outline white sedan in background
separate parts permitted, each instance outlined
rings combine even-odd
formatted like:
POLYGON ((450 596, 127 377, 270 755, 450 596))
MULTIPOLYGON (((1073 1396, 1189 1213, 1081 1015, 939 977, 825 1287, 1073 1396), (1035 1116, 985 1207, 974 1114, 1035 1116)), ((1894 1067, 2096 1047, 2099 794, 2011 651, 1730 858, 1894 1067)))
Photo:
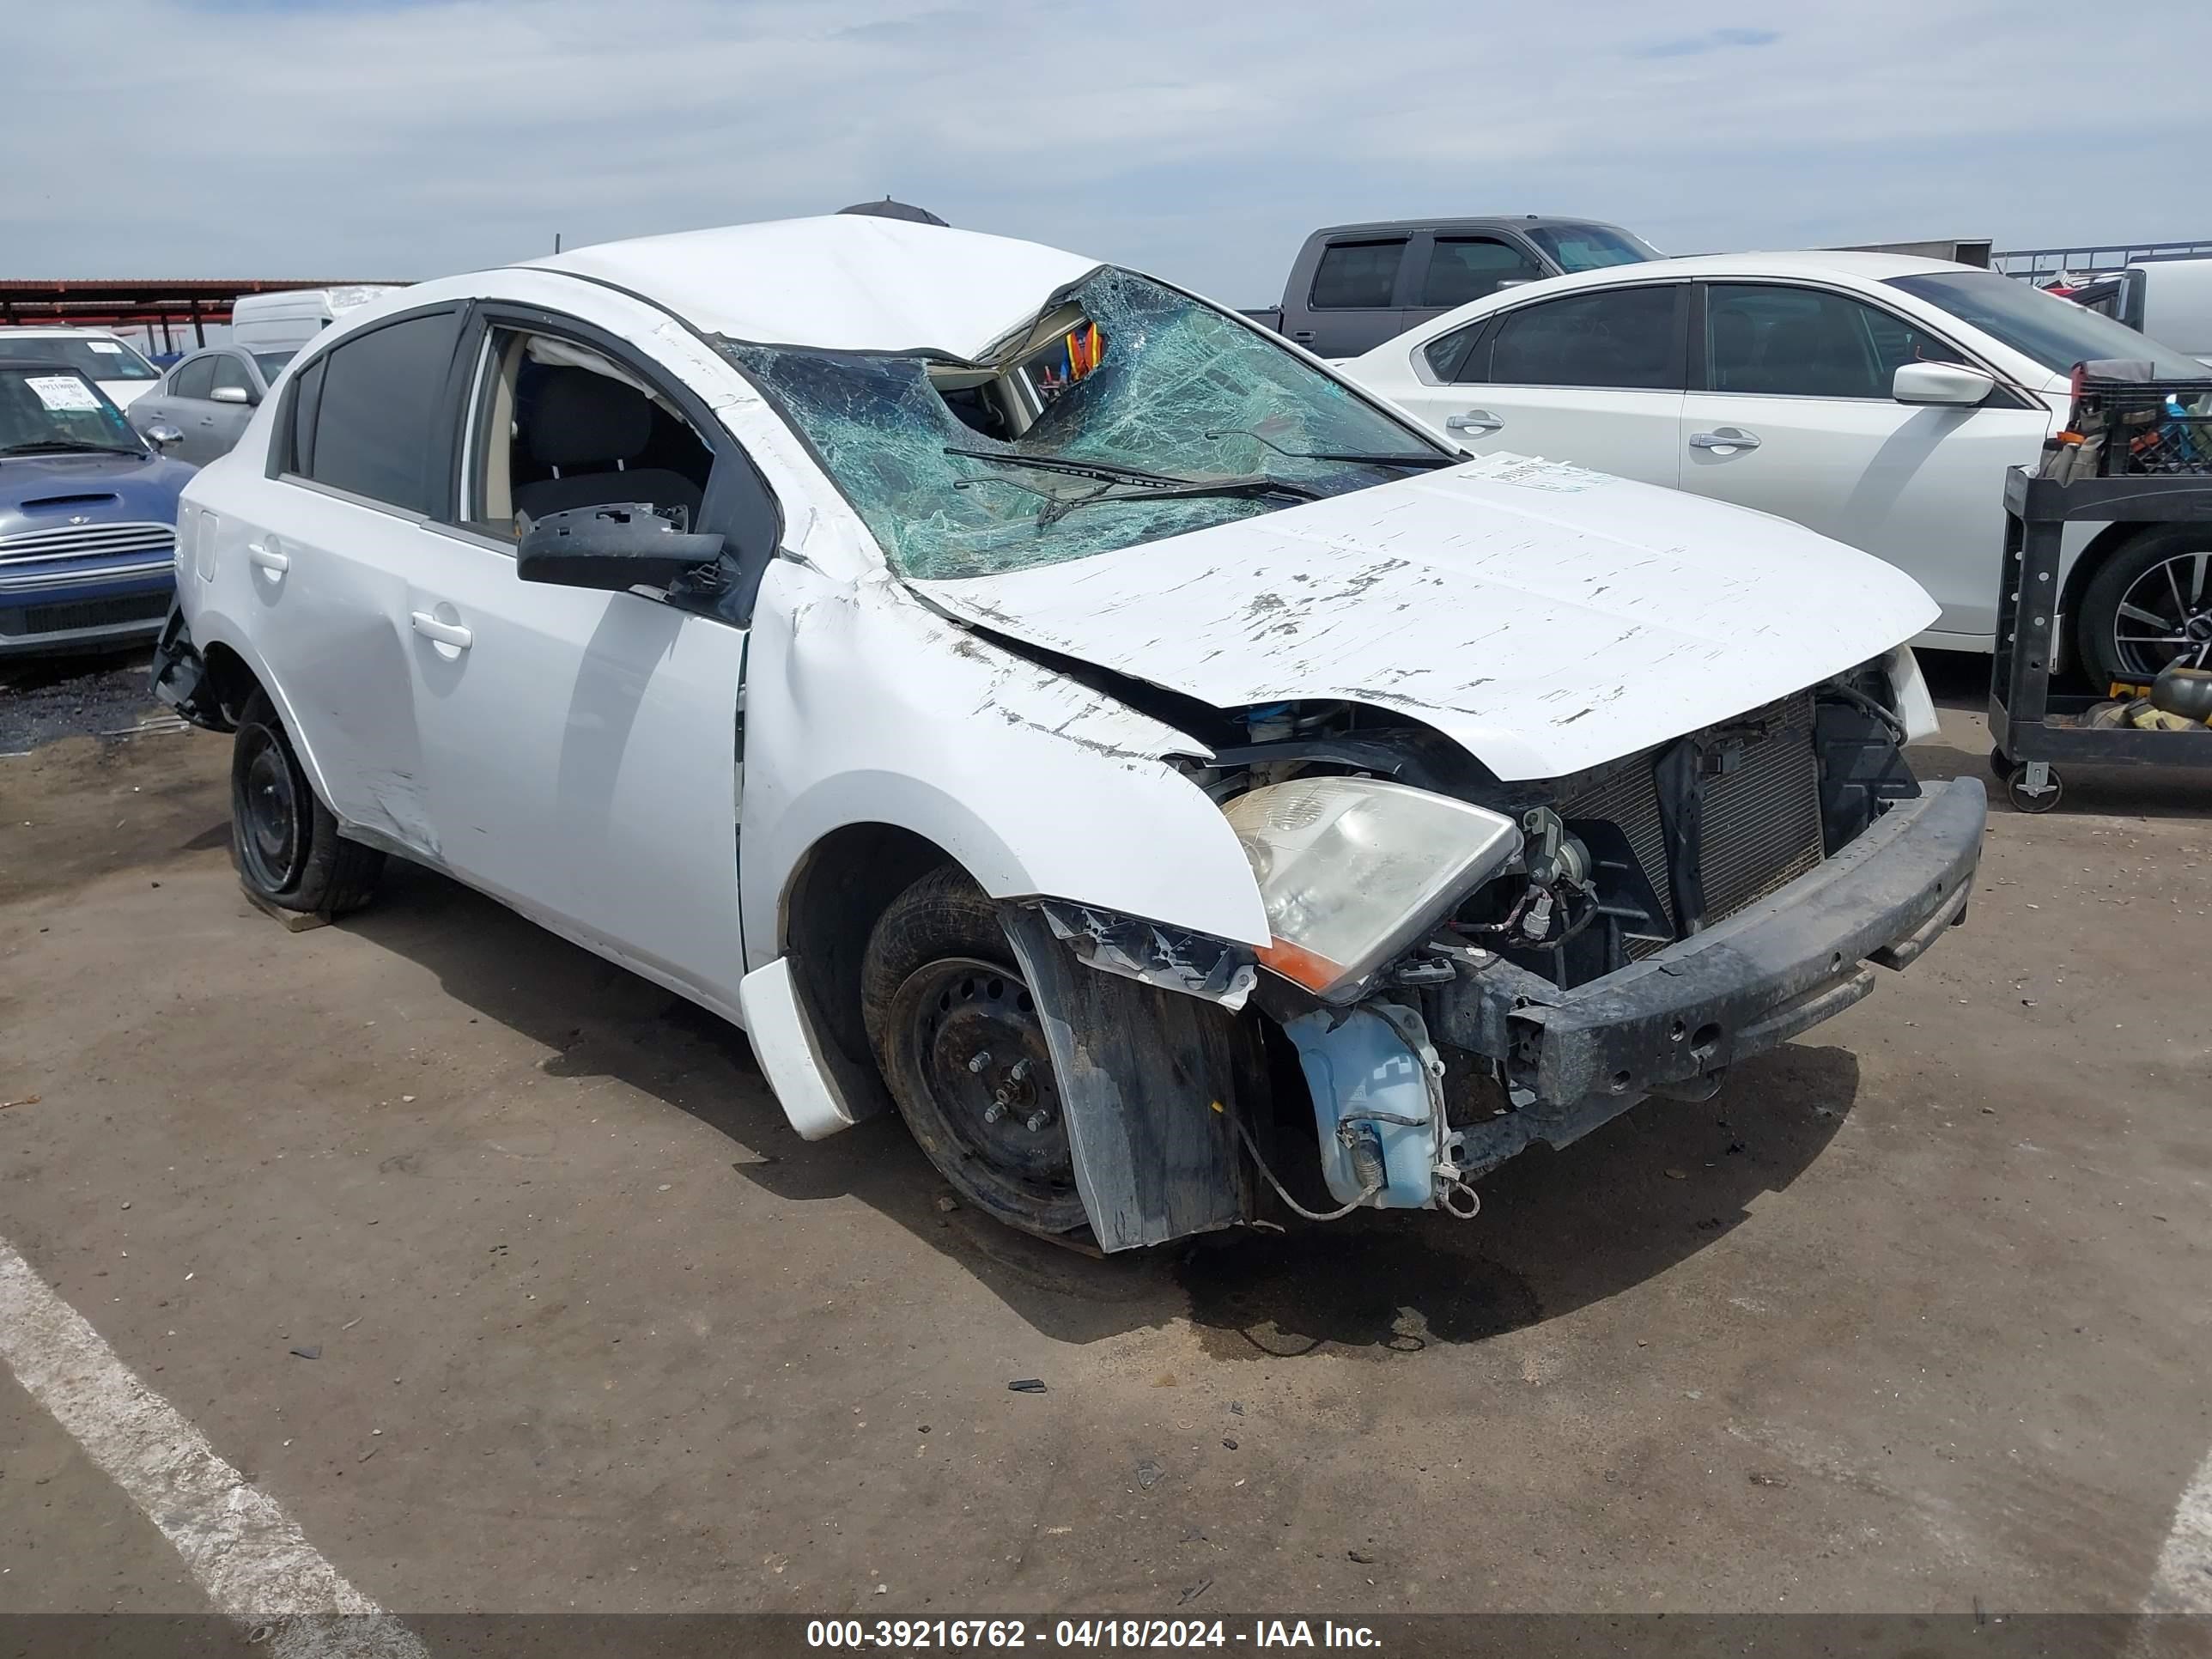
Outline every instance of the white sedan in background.
MULTIPOLYGON (((2002 473, 2033 463, 2068 413, 2070 370, 2082 360, 2150 360, 2162 376, 2203 375, 2203 366, 2123 325, 1994 271, 1900 255, 1812 252, 1684 258, 1553 278, 1503 290, 1417 328, 1340 367, 1470 450, 1546 457, 1770 512, 1880 556, 1911 574, 1939 603, 1942 615, 1917 644, 1973 651, 1992 649, 2003 535, 2002 473)), ((2212 661, 2212 526, 2069 525, 2061 595, 2070 658, 2101 677, 2146 679, 2176 657, 2212 661)))

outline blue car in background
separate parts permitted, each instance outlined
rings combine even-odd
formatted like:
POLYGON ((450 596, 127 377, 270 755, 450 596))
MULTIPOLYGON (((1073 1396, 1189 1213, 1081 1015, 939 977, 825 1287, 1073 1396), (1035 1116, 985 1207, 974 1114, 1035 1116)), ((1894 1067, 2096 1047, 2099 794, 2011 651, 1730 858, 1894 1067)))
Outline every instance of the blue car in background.
POLYGON ((79 370, 51 363, 8 360, 0 342, 0 657, 100 649, 152 638, 160 631, 173 592, 179 491, 197 469, 167 457, 131 428, 121 411, 79 370))

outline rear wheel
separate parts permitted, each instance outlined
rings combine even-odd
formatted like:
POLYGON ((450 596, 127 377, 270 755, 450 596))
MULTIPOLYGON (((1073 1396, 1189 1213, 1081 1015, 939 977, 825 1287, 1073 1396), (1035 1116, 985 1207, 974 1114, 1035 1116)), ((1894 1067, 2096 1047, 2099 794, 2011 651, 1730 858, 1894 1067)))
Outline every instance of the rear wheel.
POLYGON ((257 690, 240 713, 234 739, 232 774, 232 850, 241 881, 252 894, 281 908, 335 916, 359 908, 368 901, 383 866, 383 853, 341 838, 333 814, 315 797, 269 696, 257 690))
POLYGON ((919 1146, 950 1185, 975 1206, 1026 1231, 1047 1236, 1071 1233, 1087 1220, 1073 1178, 1073 1154, 1040 1012, 1018 969, 994 903, 956 866, 944 866, 923 877, 894 900, 872 932, 862 967, 862 1006, 868 1035, 890 1092, 919 1146))
POLYGON ((2166 665, 2178 659, 2191 666, 2212 666, 2212 531, 2198 526, 2176 525, 2145 531, 2125 544, 2095 572, 2082 592, 2079 627, 2081 660, 2100 680, 2148 684, 2166 665))

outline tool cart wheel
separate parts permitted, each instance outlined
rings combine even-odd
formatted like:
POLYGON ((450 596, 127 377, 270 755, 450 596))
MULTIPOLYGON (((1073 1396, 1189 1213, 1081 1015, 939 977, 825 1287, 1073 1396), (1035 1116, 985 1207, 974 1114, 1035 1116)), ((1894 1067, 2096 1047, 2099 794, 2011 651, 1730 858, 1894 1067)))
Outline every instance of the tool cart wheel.
POLYGON ((2060 804, 2063 793, 2063 781, 2056 770, 2046 767, 2045 781, 2040 790, 2031 792, 2028 787, 2030 763, 2022 763, 2014 768, 2006 780, 2008 798, 2015 809, 2023 813, 2038 814, 2050 811, 2060 804))
POLYGON ((1995 779, 2001 783, 2008 783, 2018 763, 2001 750, 1993 749, 1988 756, 1989 769, 1995 779))

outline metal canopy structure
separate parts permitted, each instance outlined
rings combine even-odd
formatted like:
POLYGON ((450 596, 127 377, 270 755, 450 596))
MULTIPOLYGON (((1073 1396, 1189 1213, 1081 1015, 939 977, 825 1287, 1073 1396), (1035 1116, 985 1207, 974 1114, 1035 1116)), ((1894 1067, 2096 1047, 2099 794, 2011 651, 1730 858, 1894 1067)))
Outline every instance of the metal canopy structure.
POLYGON ((350 286, 368 283, 365 278, 228 279, 107 279, 54 280, 0 277, 0 326, 66 325, 100 327, 137 326, 159 331, 170 344, 188 328, 192 344, 204 343, 204 324, 228 322, 234 300, 248 294, 350 286))

